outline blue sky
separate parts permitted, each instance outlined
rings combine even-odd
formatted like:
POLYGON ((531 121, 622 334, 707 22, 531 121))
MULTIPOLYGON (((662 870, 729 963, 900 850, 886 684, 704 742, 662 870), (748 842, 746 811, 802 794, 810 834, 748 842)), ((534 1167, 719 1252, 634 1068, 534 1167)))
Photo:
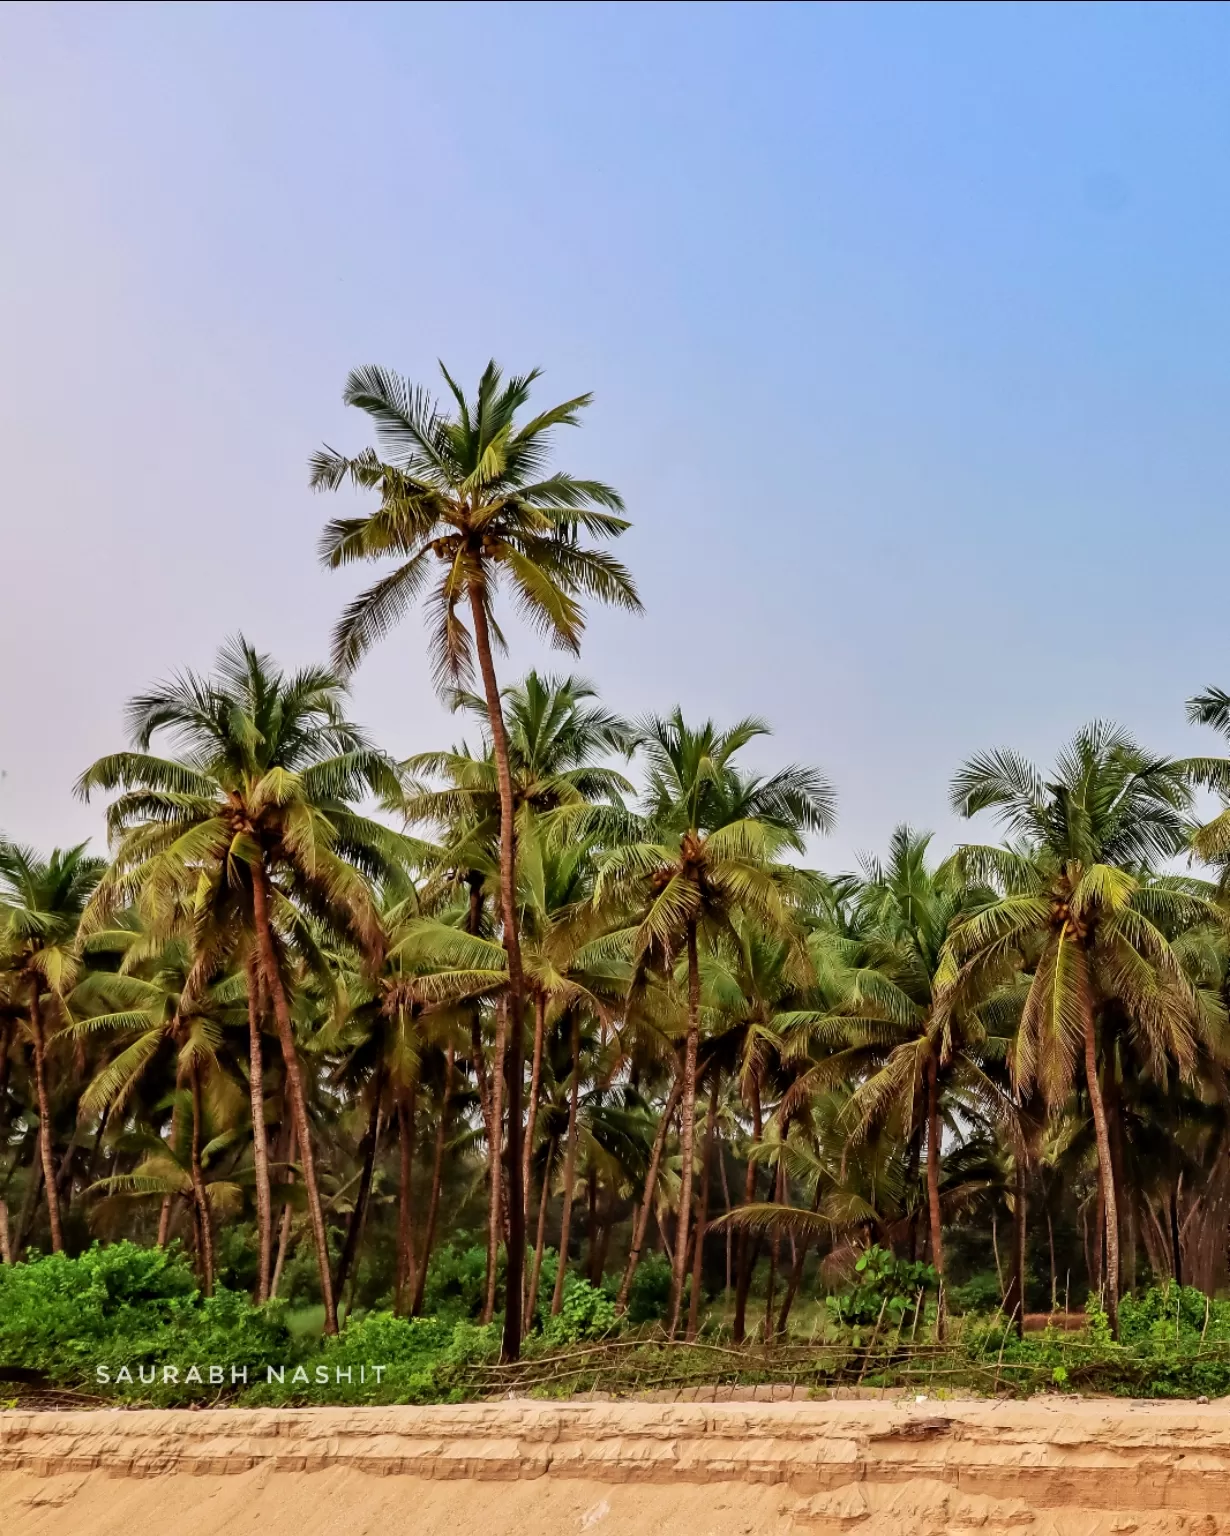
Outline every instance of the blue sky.
MULTIPOLYGON (((1230 383, 1230 9, 1171 5, 19 6, 0 9, 0 441, 6 579, 0 609, 0 830, 47 846, 98 832, 99 812, 70 799, 76 773, 119 742, 124 699, 179 665, 203 666, 236 628, 290 664, 323 657, 334 616, 361 579, 316 568, 318 527, 344 507, 306 490, 306 459, 320 443, 359 448, 365 423, 339 405, 346 370, 372 360, 429 380, 438 357, 471 381, 493 353, 510 369, 543 366, 543 399, 595 390, 588 426, 561 441, 561 462, 619 485, 636 526, 622 544, 648 605, 644 618, 594 614, 580 667, 619 709, 766 716, 776 728, 756 762, 813 761, 837 783, 842 820, 816 861, 844 868, 904 819, 936 830, 941 847, 963 834, 945 809, 948 775, 974 749, 1009 742, 1043 761, 1090 716, 1116 717, 1161 751, 1213 746, 1183 723, 1183 699, 1211 681, 1230 687, 1227 604, 1230 383)), ((399 755, 458 737, 433 696, 415 621, 375 652, 356 679, 354 710, 399 755)), ((569 666, 518 634, 508 676, 534 662, 569 666)))

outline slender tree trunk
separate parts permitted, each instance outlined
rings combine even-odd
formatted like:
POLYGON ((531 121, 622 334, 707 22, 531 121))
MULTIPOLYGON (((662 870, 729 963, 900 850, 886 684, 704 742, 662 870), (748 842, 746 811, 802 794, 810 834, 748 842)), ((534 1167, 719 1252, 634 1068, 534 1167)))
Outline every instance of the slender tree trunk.
MULTIPOLYGON (((277 1254, 270 1286, 270 1297, 277 1296, 289 1247, 292 1219, 292 1207, 289 1200, 285 1200, 282 1208, 277 1254)), ((297 1136, 292 1123, 289 1132, 285 1185, 289 1186, 294 1184, 294 1165, 297 1153, 297 1136)))
POLYGON ((938 1066, 934 1052, 928 1058, 926 1071, 927 1083, 927 1113, 928 1117, 926 1170, 932 1263, 938 1274, 936 1331, 937 1337, 943 1339, 945 1330, 944 1262, 942 1240, 942 1216, 940 1200, 940 1139, 941 1135, 939 1105, 938 1066))
POLYGON ((12 1265, 14 1261, 9 1228, 9 1215, 7 1203, 4 1199, 0 1199, 0 1263, 7 1265, 12 1265))
POLYGON ((604 1277, 609 1240, 614 1219, 614 1208, 616 1200, 615 1190, 611 1188, 604 1203, 600 1206, 597 1253, 592 1257, 592 1283, 597 1287, 601 1285, 604 1277))
POLYGON ((599 1225, 597 1171, 592 1164, 587 1173, 587 1198, 588 1220, 587 1230, 588 1250, 587 1277, 590 1283, 596 1286, 600 1283, 601 1273, 595 1268, 598 1256, 599 1225))
MULTIPOLYGON (((732 1239, 731 1226, 728 1220, 725 1224, 725 1275, 724 1304, 729 1305, 732 1288, 732 1239)), ((732 1204, 726 1168, 724 1143, 719 1135, 717 1143, 717 1156, 725 1210, 728 1216, 732 1208, 732 1204)))
POLYGON ((1107 1120, 1099 1082, 1095 1025, 1092 1006, 1086 1001, 1084 1023, 1084 1047, 1087 1087, 1094 1121, 1104 1202, 1107 1282, 1107 1311, 1113 1337, 1118 1339, 1118 1302, 1119 1268, 1118 1215, 1107 1120))
POLYGON ((505 1074, 502 1068, 507 1051, 509 1001, 502 997, 497 1004, 497 1022, 493 1071, 492 1122, 489 1143, 489 1210, 486 1294, 482 1317, 483 1324, 490 1323, 494 1314, 497 1284, 498 1252, 504 1215, 504 1096, 506 1087, 505 1074))
POLYGON ((400 1086, 397 1096, 400 1178, 399 1184, 398 1239, 395 1294, 395 1315, 404 1315, 407 1295, 411 1298, 416 1294, 419 1276, 416 1264, 413 1224, 413 1166, 417 1127, 417 1082, 406 1088, 400 1086))
POLYGON ((510 1047, 505 1066, 508 1103, 508 1199, 509 1221, 505 1317, 501 1358, 511 1362, 520 1355, 525 1226, 522 1178, 523 1051, 522 1046, 524 986, 516 898, 514 801, 507 739, 498 684, 495 673, 483 593, 478 585, 471 585, 469 592, 476 650, 485 693, 500 797, 500 876, 503 935, 509 970, 508 998, 510 1047))
POLYGON ((559 1261, 551 1309, 551 1316, 558 1315, 562 1307, 565 1277, 568 1263, 572 1207, 576 1173, 580 1071, 580 1013, 574 1007, 571 1011, 571 1053, 572 1075, 570 1090, 569 1111, 559 1261))
POLYGON ((44 1187, 47 1197, 52 1253, 63 1252, 63 1239, 53 1152, 51 1112, 46 1077, 45 1042, 40 1001, 40 980, 36 975, 31 982, 30 1017, 33 1039, 36 1095, 39 1118, 38 1140, 44 1187))
POLYGON ((359 1236, 363 1225, 371 1188, 377 1154, 385 1077, 384 1065, 382 1061, 375 1075, 369 1120, 360 1147, 361 1169, 359 1187, 351 1213, 333 1287, 335 1297, 341 1298, 358 1250, 359 1236))
POLYGON ((200 1241, 200 1253, 203 1276, 203 1288, 206 1296, 212 1295, 214 1283, 214 1256, 212 1220, 202 1172, 201 1153, 203 1114, 199 1060, 194 1056, 190 1069, 192 1112, 190 1174, 196 1207, 200 1241))
POLYGON ((662 1154, 669 1128, 682 1092, 682 1071, 678 1070, 656 1132, 646 1176, 642 1198, 635 1222, 631 1247, 616 1302, 616 1315, 622 1315, 626 1310, 630 1288, 644 1246, 662 1154))
POLYGON ((1052 1216, 1048 1199, 1046 1212, 1051 1283, 1051 1308, 1052 1314, 1057 1308, 1057 1271, 1052 1216))
MULTIPOLYGON (((161 1202, 157 1240, 157 1247, 165 1248, 169 1238, 174 1196, 167 1194, 161 1202)), ((172 1111, 170 1131, 170 1145, 173 1149, 177 1146, 180 1105, 180 1098, 182 1090, 182 1072, 177 1065, 175 1091, 172 1103, 172 1111)))
POLYGON ((1023 1337, 1026 1306, 1026 1248, 1027 1226, 1027 1199, 1026 1164, 1023 1152, 1018 1152, 1016 1159, 1015 1177, 1014 1244, 1014 1263, 1015 1285, 1018 1307, 1016 1326, 1019 1337, 1023 1337))
POLYGON ((1174 1181, 1170 1184, 1169 1197, 1170 1238, 1171 1242, 1173 1271, 1175 1282, 1178 1287, 1183 1287, 1183 1274, 1178 1199, 1178 1182, 1174 1181))
POLYGON ((255 1300, 258 1305, 268 1300, 271 1275, 271 1197, 263 1072, 263 1010, 257 958, 254 952, 248 956, 246 971, 249 1030, 249 1077, 254 1163, 256 1215, 258 1242, 258 1273, 255 1300))
MULTIPOLYGON (((764 1343, 768 1345, 772 1342, 774 1322, 773 1307, 780 1248, 780 1232, 775 1223, 770 1239, 770 1258, 768 1280, 766 1292, 766 1304, 763 1334, 764 1343)), ((780 1206, 785 1205, 784 1190, 784 1162, 779 1151, 773 1193, 774 1202, 780 1206)))
POLYGON ((531 1195, 530 1170, 539 1100, 546 1014, 546 996, 540 992, 535 994, 535 1026, 530 1091, 523 1152, 522 1167, 523 1198, 528 1222, 528 1208, 531 1195))
POLYGON ((259 957, 264 976, 266 991, 272 1002, 284 1064, 292 1117, 296 1132, 315 1247, 325 1317, 324 1333, 334 1335, 339 1331, 330 1268, 327 1232, 315 1164, 303 1081, 287 999, 277 964, 270 917, 267 875, 262 864, 252 867, 254 920, 259 957))
POLYGON ((550 1192, 550 1176, 557 1142, 552 1138, 548 1143, 546 1164, 543 1173, 538 1211, 535 1248, 531 1274, 525 1302, 525 1312, 523 1320, 523 1332, 528 1333, 531 1327, 538 1294, 541 1268, 545 1244, 545 1225, 550 1192))
POLYGON ((704 1145, 701 1184, 694 1247, 694 1257, 686 1336, 688 1341, 694 1341, 698 1330, 700 1293, 703 1277, 704 1242, 707 1226, 715 1120, 721 1072, 715 1067, 708 1112, 704 1145))
MULTIPOLYGON (((811 1240, 810 1235, 805 1235, 798 1242, 786 1291, 776 1325, 776 1332, 779 1337, 785 1338, 789 1315, 800 1285, 811 1240)), ((811 1209, 814 1214, 819 1211, 822 1198, 822 1186, 818 1183, 811 1209)))
POLYGON ((429 1264, 435 1237, 441 1193, 444 1161, 447 1138, 448 1117, 451 1099, 454 1067, 454 1047, 450 1041, 447 1051, 444 1090, 437 1127, 433 1155, 432 1175, 422 1253, 411 1310, 414 1317, 422 1313, 429 1264))
MULTIPOLYGON (((747 1300, 759 1245, 745 1229, 741 1229, 738 1236, 735 1305, 732 1334, 734 1342, 742 1343, 745 1337, 747 1300)), ((758 1070, 754 1067, 751 1081, 753 1126, 752 1151, 762 1142, 763 1124, 758 1070)), ((754 1202, 756 1190, 757 1165, 753 1157, 749 1155, 746 1169, 743 1204, 748 1206, 754 1202)))
POLYGON ((696 1077, 699 1035, 699 967, 696 922, 691 920, 687 926, 688 988, 688 1027, 685 1051, 683 1092, 681 1104, 681 1172, 678 1223, 675 1242, 674 1269, 669 1334, 673 1338, 677 1332, 683 1296, 694 1169, 696 1077))

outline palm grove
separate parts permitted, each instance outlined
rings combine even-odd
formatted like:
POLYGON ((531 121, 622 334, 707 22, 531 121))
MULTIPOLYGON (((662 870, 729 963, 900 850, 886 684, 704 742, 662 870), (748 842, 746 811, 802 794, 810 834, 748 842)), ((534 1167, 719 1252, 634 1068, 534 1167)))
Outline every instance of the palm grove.
MULTIPOLYGON (((975 757, 953 779, 953 806, 991 829, 941 863, 907 827, 856 876, 825 876, 802 862, 836 812, 832 787, 811 768, 753 773, 747 751, 766 725, 613 715, 578 676, 500 677, 504 603, 566 651, 580 651, 587 601, 640 610, 634 580, 607 548, 627 527, 616 491, 552 467, 556 429, 578 424, 588 396, 534 414, 531 375, 506 380, 489 364, 472 399, 445 372, 446 404, 378 367, 353 372, 344 397, 370 419, 375 444, 352 458, 322 450, 310 467, 317 490, 357 489, 367 509, 324 528, 324 563, 378 562, 378 578, 341 614, 331 666, 287 673, 241 638, 225 644, 210 675, 179 674, 129 704, 125 746, 85 770, 77 791, 106 802, 110 857, 0 843, 0 1252, 7 1263, 121 1237, 188 1248, 202 1288, 247 1286, 256 1304, 287 1293, 321 1311, 326 1334, 358 1307, 418 1316, 452 1285, 484 1322, 502 1313, 505 1358, 580 1285, 605 1287, 620 1315, 657 1275, 662 1324, 689 1338, 707 1321, 768 1339, 787 1333, 792 1310, 845 1282, 868 1247, 931 1266, 934 1327, 982 1285, 1014 1317, 1093 1290, 1114 1322, 1118 1297, 1151 1274, 1213 1289, 1227 1279, 1230 810, 1201 825, 1198 792, 1230 792, 1230 759, 1159 760, 1104 723, 1082 729, 1047 775, 1007 749, 975 757), (397 763, 348 718, 345 678, 414 609, 426 609, 432 674, 471 736, 397 763)), ((1213 689, 1190 702, 1189 718, 1230 736, 1230 696, 1213 689)))

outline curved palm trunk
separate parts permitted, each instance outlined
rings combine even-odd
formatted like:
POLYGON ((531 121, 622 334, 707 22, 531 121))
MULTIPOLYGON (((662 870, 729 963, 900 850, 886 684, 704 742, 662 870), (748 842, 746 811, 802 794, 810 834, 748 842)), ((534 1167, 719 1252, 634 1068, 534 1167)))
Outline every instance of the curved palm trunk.
POLYGON ((686 1333, 686 1339, 691 1342, 695 1339, 698 1327, 700 1290, 703 1276, 704 1243, 707 1225, 715 1121, 720 1079, 720 1072, 715 1069, 709 1104, 703 1153, 702 1174, 694 1248, 692 1284, 686 1333))
POLYGON ((249 1080, 253 1144, 258 1250, 258 1271, 255 1301, 259 1305, 269 1299, 271 1275, 271 1197, 264 1092, 262 1018, 263 1010, 256 955, 248 956, 246 972, 249 1031, 249 1080))
POLYGON ((502 998, 497 1004, 497 1015, 491 1125, 489 1131, 489 1207, 486 1294, 481 1320, 485 1324, 490 1322, 494 1314, 497 1283, 498 1253, 504 1214, 503 1164, 505 1075, 502 1068, 507 1052, 507 1029, 508 1007, 507 1000, 502 998))
POLYGON ((531 1079, 522 1163, 523 1198, 528 1222, 528 1209, 531 1191, 530 1170, 540 1091, 542 1061, 545 1031, 546 997, 541 993, 535 993, 535 1027, 531 1079))
POLYGON ((535 1248, 523 1319, 523 1332, 528 1333, 531 1327, 538 1294, 541 1268, 545 1245, 545 1225, 550 1192, 551 1172, 557 1142, 552 1138, 548 1145, 546 1162, 544 1167, 538 1212, 535 1248))
MULTIPOLYGON (((270 1286, 270 1297, 277 1297, 283 1271, 289 1248, 293 1213, 290 1201, 284 1200, 280 1226, 278 1248, 270 1286)), ((297 1153, 297 1138, 293 1123, 290 1129, 287 1155, 286 1186, 293 1185, 295 1175, 293 1166, 297 1153)))
POLYGON ((500 879, 504 945, 508 960, 509 983, 510 1045, 505 1064, 508 1108, 508 1239, 505 1317, 501 1357, 508 1362, 520 1357, 525 1225, 522 1184, 522 1032, 523 974, 516 907, 514 802, 507 739, 493 659, 483 593, 476 584, 469 591, 475 642, 487 705, 500 797, 500 879))
POLYGON ((422 1257, 414 1290, 412 1316, 419 1316, 422 1312, 428 1269, 435 1236, 441 1193, 443 1168, 447 1136, 447 1122, 451 1096, 454 1065, 454 1047, 450 1042, 447 1055, 444 1091, 437 1128, 433 1157, 432 1177, 422 1257))
POLYGON ((190 1070, 191 1097, 193 1110, 190 1148, 190 1174, 197 1214, 204 1292, 206 1296, 212 1295, 214 1280, 214 1256, 212 1220, 202 1172, 201 1155, 201 1141, 203 1114, 199 1062, 194 1056, 190 1070))
POLYGON ((616 1313, 619 1317, 626 1311, 631 1284, 643 1250, 663 1151, 667 1134, 682 1092, 682 1072, 678 1071, 676 1075, 656 1132, 645 1180, 642 1198, 634 1228, 632 1244, 617 1298, 616 1313))
POLYGON ((1118 1215, 1107 1118, 1098 1079, 1096 1033, 1092 1006, 1086 998, 1084 1009, 1084 1051, 1087 1086, 1094 1122, 1103 1195, 1107 1286, 1107 1312, 1114 1338, 1118 1339, 1118 1302, 1119 1268, 1118 1215))
POLYGON ((696 924, 692 920, 687 927, 688 985, 688 1027, 684 1063, 684 1076, 681 1109, 681 1175, 678 1219, 675 1244, 672 1305, 669 1332, 673 1339, 678 1327, 684 1287, 693 1181, 696 1082, 699 1030, 699 969, 696 924))
POLYGON ((268 907, 269 897, 266 871, 260 865, 252 870, 254 920, 259 956, 267 993, 272 1002, 285 1069, 292 1117, 297 1136, 317 1259, 322 1298, 325 1312, 324 1332, 332 1336, 339 1331, 330 1268, 327 1233, 313 1154, 304 1088, 288 1003, 277 964, 268 907))
POLYGON ((945 1331, 944 1262, 942 1238, 942 1214, 940 1200, 940 1142, 941 1134, 939 1105, 938 1066, 933 1053, 927 1062, 927 1147, 926 1170, 931 1248, 931 1261, 938 1275, 936 1332, 939 1338, 943 1339, 945 1331))
POLYGON ((572 1079, 570 1091, 569 1114, 564 1182, 564 1192, 558 1267, 551 1308, 551 1316, 559 1315, 562 1305, 569 1250, 571 1219, 576 1170, 580 1068, 580 1023, 578 1010, 573 1009, 571 1036, 572 1079))
POLYGON ((52 1139, 51 1114, 46 1078, 45 1041, 40 1002, 40 980, 36 977, 32 980, 29 1012, 32 1032, 36 1093, 39 1118, 38 1141, 43 1181, 47 1197, 52 1253, 63 1252, 63 1240, 52 1139))
MULTIPOLYGON (((789 1316, 801 1282, 807 1256, 812 1239, 809 1232, 799 1238, 788 1283, 776 1324, 776 1335, 785 1338, 789 1316)), ((811 1209, 813 1215, 819 1211, 822 1198, 822 1185, 818 1182, 811 1209)))
POLYGON ((404 1315, 406 1296, 416 1294, 419 1278, 416 1263, 413 1226, 413 1164, 417 1127, 416 1108, 417 1084, 413 1082, 409 1088, 399 1088, 397 1100, 400 1175, 399 1188, 397 1268, 396 1274, 395 1315, 404 1315))
POLYGON ((369 1118, 360 1150, 361 1162, 360 1183, 350 1217, 334 1283, 334 1295, 342 1299, 346 1283, 357 1256, 360 1236, 365 1220, 378 1148, 385 1077, 384 1065, 382 1061, 376 1075, 369 1118))
MULTIPOLYGON (((770 1258, 768 1280, 766 1291, 766 1305, 763 1338, 766 1345, 772 1344, 774 1329, 774 1305, 778 1265, 780 1257, 780 1229, 775 1223, 770 1240, 770 1258)), ((786 1205, 785 1164, 779 1149, 776 1172, 774 1181, 773 1200, 779 1206, 786 1205)))

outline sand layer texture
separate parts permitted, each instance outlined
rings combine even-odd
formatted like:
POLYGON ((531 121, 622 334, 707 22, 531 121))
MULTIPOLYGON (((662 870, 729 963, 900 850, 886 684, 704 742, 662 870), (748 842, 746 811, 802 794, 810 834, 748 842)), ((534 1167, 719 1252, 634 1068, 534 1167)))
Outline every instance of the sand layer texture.
POLYGON ((356 1536, 360 1533, 596 1533, 688 1532, 688 1536, 857 1532, 861 1536, 935 1536, 951 1532, 1037 1536, 1230 1535, 1230 1405, 1161 1405, 1051 1399, 1026 1402, 541 1403, 520 1401, 428 1408, 170 1412, 0 1412, 0 1531, 5 1536, 212 1536, 220 1532, 289 1536, 356 1536))

